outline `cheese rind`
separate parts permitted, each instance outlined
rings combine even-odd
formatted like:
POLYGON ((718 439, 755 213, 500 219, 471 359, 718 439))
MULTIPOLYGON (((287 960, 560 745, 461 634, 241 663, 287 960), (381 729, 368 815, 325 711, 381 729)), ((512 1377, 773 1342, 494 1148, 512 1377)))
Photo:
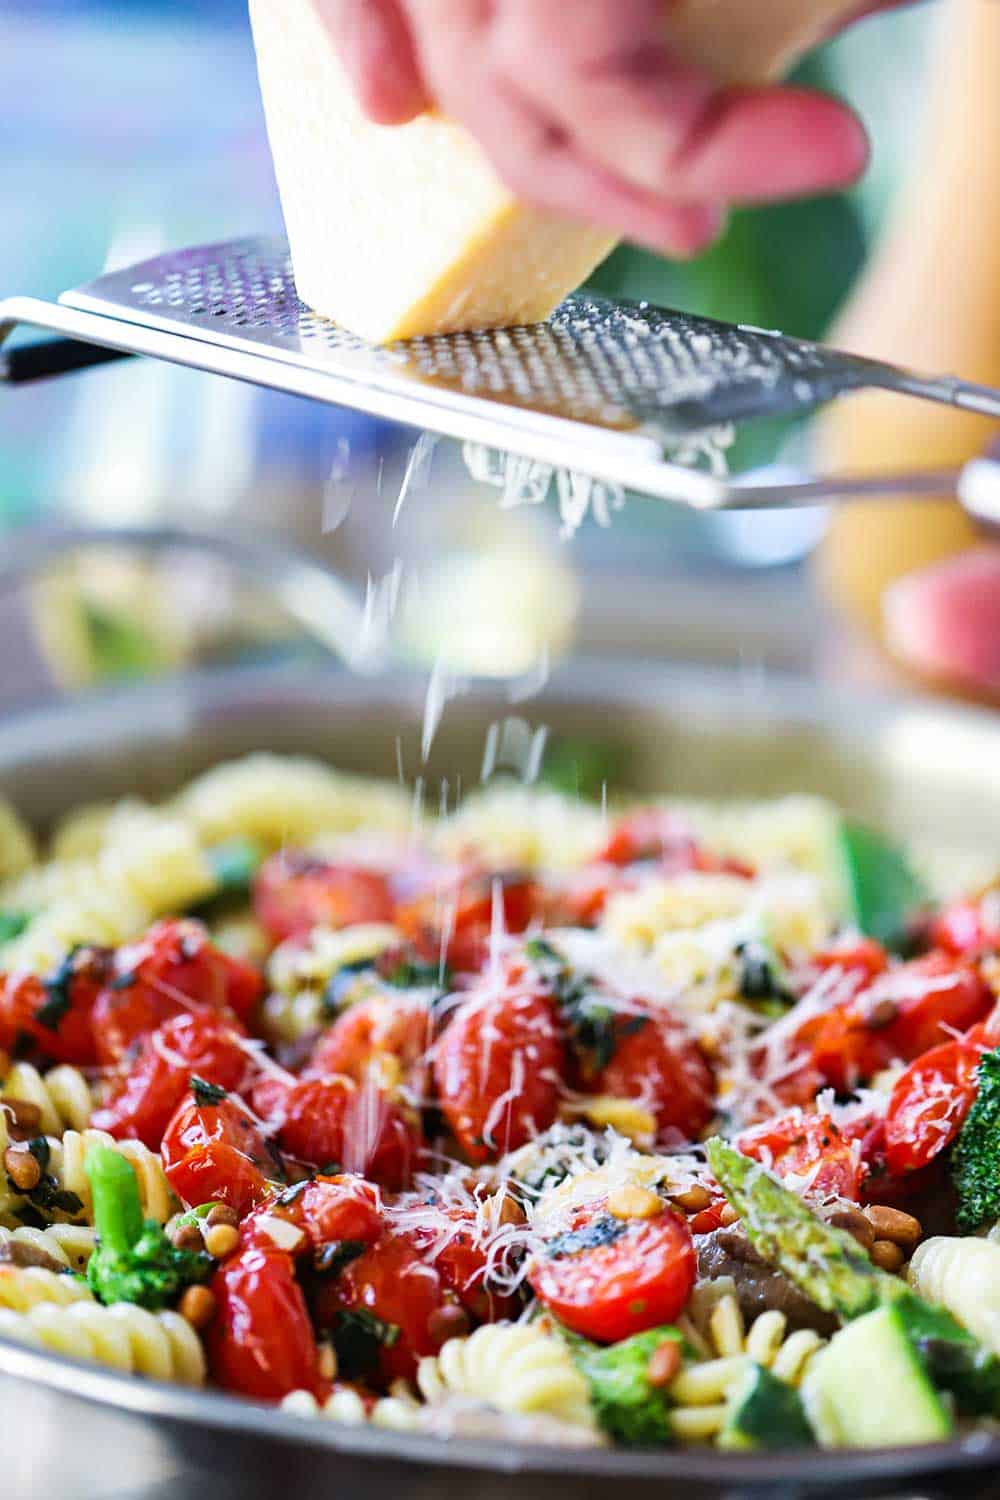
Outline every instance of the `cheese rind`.
MULTIPOLYGON (((299 295, 312 308, 373 343, 541 321, 609 255, 618 240, 607 229, 568 219, 519 201, 502 183, 482 149, 464 129, 432 111, 403 126, 384 127, 368 121, 357 102, 314 0, 249 0, 262 92, 299 295)), ((834 18, 857 6, 854 0, 672 0, 669 33, 681 55, 708 66, 722 81, 751 81, 770 76, 817 39, 834 18)))

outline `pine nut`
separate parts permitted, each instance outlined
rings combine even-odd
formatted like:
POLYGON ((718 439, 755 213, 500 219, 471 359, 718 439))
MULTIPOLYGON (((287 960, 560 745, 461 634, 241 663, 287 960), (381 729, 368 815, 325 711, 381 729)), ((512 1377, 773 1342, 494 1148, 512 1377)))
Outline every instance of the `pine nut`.
POLYGON ((633 1219, 650 1219, 657 1216, 663 1211, 664 1205, 658 1194, 649 1189, 630 1184, 612 1190, 607 1199, 607 1210, 613 1217, 624 1220, 633 1219))
POLYGON ((871 1258, 874 1264, 881 1269, 891 1274, 898 1272, 902 1266, 905 1258, 903 1250, 896 1244, 888 1240, 877 1240, 871 1252, 871 1258))
POLYGON ((235 1210, 227 1204, 217 1203, 211 1207, 205 1219, 206 1224, 211 1227, 220 1224, 238 1227, 239 1219, 235 1210))
POLYGON ((191 1223, 179 1224, 172 1233, 172 1241, 177 1248, 195 1252, 202 1251, 204 1247, 202 1232, 198 1225, 191 1223))
POLYGON ((922 1227, 919 1220, 907 1213, 885 1205, 872 1205, 865 1209, 865 1214, 872 1227, 876 1239, 890 1241, 905 1250, 910 1250, 916 1247, 922 1236, 922 1227))
POLYGON ((6 1112, 9 1136, 15 1140, 28 1140, 39 1133, 41 1122, 41 1108, 31 1101, 3 1097, 0 1101, 0 1107, 6 1112))
POLYGON ((876 1233, 870 1218, 861 1210, 843 1206, 828 1216, 827 1220, 832 1226, 845 1230, 850 1235, 869 1253, 876 1239, 876 1233))
POLYGON ((652 1352, 647 1367, 647 1378, 651 1387, 659 1389, 669 1386, 679 1373, 682 1363, 682 1356, 678 1343, 673 1340, 666 1340, 652 1352))
POLYGON ((335 1380, 338 1372, 337 1358, 333 1346, 328 1342, 323 1342, 318 1347, 318 1368, 321 1378, 331 1382, 335 1380))
POLYGON ((722 1209, 720 1213, 720 1227, 730 1227, 739 1222, 740 1216, 733 1206, 727 1203, 722 1209))
POLYGON ((233 1226, 225 1224, 217 1224, 209 1229, 204 1238, 205 1249, 216 1259, 222 1259, 232 1252, 239 1243, 239 1231, 233 1226))
POLYGON ((672 1195, 672 1203, 684 1212, 691 1214, 702 1212, 710 1206, 712 1199, 710 1192, 700 1184, 694 1184, 683 1192, 672 1195))
POLYGON ((178 1310, 183 1318, 193 1327, 198 1330, 205 1328, 215 1314, 216 1308, 216 1300, 214 1295, 206 1286, 192 1285, 185 1290, 178 1305, 178 1310))
POLYGON ((24 1147, 11 1146, 6 1149, 3 1160, 6 1172, 11 1182, 18 1191, 28 1194, 37 1187, 42 1177, 41 1166, 32 1153, 24 1147))

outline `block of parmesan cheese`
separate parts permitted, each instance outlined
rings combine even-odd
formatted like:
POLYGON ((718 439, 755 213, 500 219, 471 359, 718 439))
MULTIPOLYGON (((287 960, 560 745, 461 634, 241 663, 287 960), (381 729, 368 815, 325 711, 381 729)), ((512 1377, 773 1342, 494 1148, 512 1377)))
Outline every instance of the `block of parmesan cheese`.
MULTIPOLYGON (((404 126, 372 125, 358 108, 314 0, 249 0, 263 99, 299 294, 313 309, 373 342, 542 321, 609 254, 617 239, 605 229, 584 224, 521 203, 506 189, 479 146, 463 128, 432 112, 404 126)), ((812 44, 833 19, 858 7, 855 0, 674 0, 670 7, 670 33, 682 51, 726 81, 751 81, 773 75, 812 44)))

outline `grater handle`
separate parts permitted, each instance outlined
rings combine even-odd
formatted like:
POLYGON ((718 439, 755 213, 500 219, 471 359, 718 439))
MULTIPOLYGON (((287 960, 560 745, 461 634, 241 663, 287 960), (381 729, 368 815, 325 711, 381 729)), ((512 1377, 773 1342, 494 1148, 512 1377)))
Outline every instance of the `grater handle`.
POLYGON ((0 380, 11 385, 20 385, 63 375, 133 357, 126 351, 115 350, 68 338, 55 338, 19 345, 0 356, 0 380))

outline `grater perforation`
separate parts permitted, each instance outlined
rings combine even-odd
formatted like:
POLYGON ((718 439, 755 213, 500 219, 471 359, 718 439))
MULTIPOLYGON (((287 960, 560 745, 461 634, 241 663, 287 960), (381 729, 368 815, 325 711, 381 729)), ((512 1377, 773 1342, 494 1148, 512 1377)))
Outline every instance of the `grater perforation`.
MULTIPOLYGON (((730 423, 806 412, 840 395, 873 386, 1000 417, 1000 393, 950 378, 932 379, 786 336, 639 303, 615 303, 582 293, 569 298, 544 325, 420 339, 386 348, 373 347, 306 307, 298 298, 286 243, 252 238, 171 252, 65 293, 57 307, 23 298, 0 303, 0 343, 17 323, 35 324, 76 341, 64 351, 62 369, 79 368, 108 357, 107 350, 148 355, 358 410, 470 442, 491 446, 653 496, 705 508, 753 508, 853 494, 903 492, 939 493, 955 476, 850 477, 832 482, 819 479, 753 489, 669 460, 674 449, 692 450, 692 439, 730 423), (89 360, 78 353, 82 343, 101 350, 89 360)), ((5 361, 6 374, 22 366, 26 379, 53 372, 59 362, 40 355, 18 360, 18 350, 5 361)))

